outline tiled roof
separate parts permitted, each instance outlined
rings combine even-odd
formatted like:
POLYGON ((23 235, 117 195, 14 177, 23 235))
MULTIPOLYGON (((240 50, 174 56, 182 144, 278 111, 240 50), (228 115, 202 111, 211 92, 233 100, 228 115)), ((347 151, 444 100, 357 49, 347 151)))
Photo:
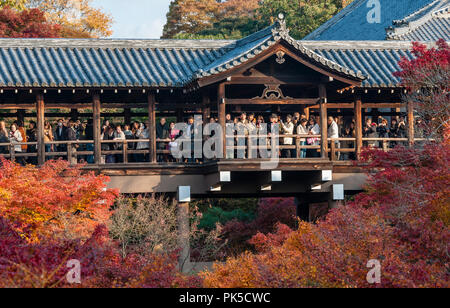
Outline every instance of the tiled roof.
MULTIPOLYGON (((373 7, 369 5, 375 2, 368 0, 355 0, 336 15, 305 38, 305 40, 386 40, 386 28, 392 26, 392 21, 402 19, 412 14, 435 1, 433 0, 379 0, 381 12, 381 23, 369 23, 367 16, 373 7)), ((438 0, 442 2, 447 0, 438 0)))
POLYGON ((224 55, 234 45, 227 41, 192 41, 164 40, 141 40, 45 39, 0 39, 0 87, 158 87, 175 87, 182 86, 198 70, 224 55))
POLYGON ((363 87, 395 87, 400 86, 400 80, 393 74, 401 69, 397 63, 404 57, 412 60, 413 57, 410 51, 412 46, 411 42, 389 41, 300 41, 304 46, 313 50, 318 54, 332 61, 351 69, 360 71, 369 78, 363 81, 363 87))
POLYGON ((248 61, 273 45, 282 40, 287 42, 309 60, 317 65, 325 67, 334 72, 347 75, 351 77, 362 79, 366 77, 358 70, 354 70, 323 57, 319 54, 315 53, 310 49, 305 47, 301 42, 295 40, 291 37, 284 21, 278 21, 273 25, 236 42, 233 49, 222 56, 202 69, 194 78, 200 78, 205 77, 223 72, 248 61))
POLYGON ((450 40, 450 0, 436 0, 422 9, 412 14, 401 20, 394 21, 392 27, 387 28, 387 40, 394 40, 425 41, 436 41, 439 39, 450 40))
POLYGON ((37 87, 154 87, 184 87, 194 80, 217 74, 249 60, 259 53, 282 40, 294 47, 305 57, 320 66, 363 81, 363 87, 392 87, 399 84, 399 80, 392 74, 399 69, 397 63, 403 56, 412 57, 410 51, 411 42, 383 41, 296 41, 289 36, 286 28, 280 24, 276 24, 239 41, 169 40, 125 40, 69 39, 0 39, 0 87, 22 87, 26 88, 37 87))

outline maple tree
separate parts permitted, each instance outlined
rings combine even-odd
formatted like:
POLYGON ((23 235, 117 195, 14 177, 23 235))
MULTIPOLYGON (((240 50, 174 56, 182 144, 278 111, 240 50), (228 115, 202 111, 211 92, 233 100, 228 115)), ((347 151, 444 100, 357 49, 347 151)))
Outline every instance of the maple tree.
POLYGON ((62 160, 46 162, 44 166, 37 168, 33 166, 21 166, 1 159, 0 180, 0 287, 43 288, 81 287, 93 288, 104 287, 110 288, 123 287, 156 288, 183 287, 201 287, 201 277, 182 275, 178 268, 178 251, 175 246, 165 251, 161 250, 132 251, 126 255, 122 254, 120 243, 113 239, 107 226, 113 212, 111 207, 117 196, 117 191, 106 189, 107 177, 95 175, 70 166, 62 160), (81 284, 70 284, 66 277, 70 269, 68 260, 76 260, 80 262, 81 276, 81 284))
POLYGON ((104 13, 101 9, 93 7, 92 0, 27 0, 26 5, 27 8, 37 8, 44 12, 48 21, 57 24, 61 25, 61 36, 67 38, 91 38, 107 37, 112 34, 111 28, 113 20, 109 14, 104 13))
POLYGON ((448 142, 440 144, 429 143, 422 148, 411 149, 397 148, 387 153, 371 150, 363 154, 363 161, 371 175, 366 192, 359 195, 345 206, 331 211, 324 221, 313 224, 301 222, 297 231, 281 224, 273 234, 258 234, 250 242, 258 248, 258 254, 247 253, 235 258, 231 258, 224 264, 216 264, 213 272, 203 273, 206 287, 260 288, 271 287, 449 287, 447 267, 450 261, 448 253, 448 243, 450 239, 450 169, 450 146, 448 142), (381 284, 369 284, 366 279, 368 271, 367 264, 372 258, 381 261, 381 284))
POLYGON ((96 227, 107 222, 111 214, 110 207, 117 196, 117 192, 106 188, 107 177, 94 175, 94 173, 83 173, 80 167, 70 167, 68 162, 61 160, 48 162, 43 166, 39 168, 32 166, 23 167, 9 161, 2 160, 2 167, 0 171, 0 215, 9 221, 22 236, 33 242, 49 236, 68 238, 88 238, 96 227))
POLYGON ((182 275, 177 268, 177 253, 145 254, 147 255, 129 254, 126 258, 122 258, 115 244, 110 241, 108 231, 105 226, 98 226, 90 237, 86 241, 62 239, 38 243, 28 243, 16 232, 4 218, 0 217, 0 288, 63 288, 72 287, 95 288, 145 288, 198 287, 202 285, 199 277, 182 275), (68 264, 68 260, 79 260, 81 273, 80 284, 72 284, 65 278, 71 268, 68 264))
POLYGON ((439 40, 435 47, 429 48, 425 45, 418 43, 413 43, 412 54, 416 57, 411 60, 404 58, 399 63, 402 70, 395 75, 401 78, 403 85, 410 90, 404 98, 405 102, 413 102, 414 110, 421 121, 416 123, 416 127, 424 133, 424 137, 429 137, 437 139, 448 138, 450 135, 450 98, 448 94, 450 89, 450 48, 447 42, 443 40, 439 40))
POLYGON ((221 230, 222 236, 226 242, 224 249, 227 256, 235 255, 243 251, 251 250, 252 246, 247 242, 258 233, 267 234, 275 231, 279 223, 289 226, 290 228, 294 228, 297 222, 296 213, 296 207, 293 198, 265 198, 260 200, 255 219, 250 221, 241 221, 234 219, 226 223, 221 230))
POLYGON ((6 7, 0 10, 0 37, 17 38, 52 38, 59 37, 61 33, 61 26, 48 22, 45 17, 43 12, 37 9, 18 11, 10 7, 6 7))
POLYGON ((8 7, 13 8, 20 10, 21 10, 25 9, 26 1, 28 0, 0 0, 0 8, 8 7))

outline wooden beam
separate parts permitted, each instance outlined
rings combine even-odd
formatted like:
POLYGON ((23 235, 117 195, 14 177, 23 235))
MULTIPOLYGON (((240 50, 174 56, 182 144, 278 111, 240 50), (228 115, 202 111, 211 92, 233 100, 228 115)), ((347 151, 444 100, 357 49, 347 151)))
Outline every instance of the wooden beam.
POLYGON ((328 143, 327 110, 327 97, 326 88, 324 84, 320 84, 319 86, 320 106, 320 117, 321 139, 322 137, 321 144, 321 157, 323 158, 327 158, 328 156, 328 143))
POLYGON ((362 105, 362 108, 366 109, 369 108, 401 108, 405 107, 405 104, 401 103, 366 103, 362 105))
POLYGON ((92 98, 93 120, 93 126, 94 148, 94 158, 95 164, 99 165, 101 162, 101 106, 100 97, 98 94, 94 94, 92 98))
POLYGON ((226 158, 226 106, 227 100, 226 102, 225 84, 222 83, 218 85, 217 103, 218 107, 218 113, 219 123, 221 126, 223 134, 223 157, 226 158))
MULTIPOLYGON (((327 103, 327 108, 330 109, 352 109, 354 108, 354 104, 352 103, 327 103)), ((308 108, 314 109, 318 109, 320 108, 320 104, 316 104, 318 105, 313 105, 308 108)))
POLYGON ((237 76, 236 77, 232 76, 230 81, 225 82, 226 85, 239 84, 249 84, 247 85, 260 84, 264 85, 267 84, 278 84, 285 85, 283 84, 298 85, 307 85, 316 84, 320 82, 320 78, 312 78, 309 76, 267 76, 267 77, 237 76))
POLYGON ((363 122, 362 115, 362 101, 360 97, 355 98, 355 106, 354 110, 355 118, 355 125, 356 145, 356 149, 357 157, 359 158, 362 149, 363 143, 362 139, 363 135, 362 130, 362 120, 363 122))
POLYGON ((155 94, 152 92, 148 94, 148 101, 149 123, 149 128, 148 126, 150 143, 149 145, 150 153, 150 162, 155 163, 157 162, 157 157, 156 136, 156 118, 155 107, 156 103, 155 94))
POLYGON ((210 102, 210 98, 207 92, 203 92, 202 97, 202 113, 204 124, 207 124, 208 119, 211 117, 210 110, 211 109, 210 102))
POLYGON ((307 120, 311 119, 310 118, 310 109, 309 107, 305 107, 304 109, 304 113, 306 117, 307 120))
POLYGON ((227 104, 230 105, 306 105, 317 104, 320 98, 300 98, 296 99, 281 99, 277 100, 263 99, 227 99, 227 104))
POLYGON ((353 77, 349 78, 340 74, 336 74, 329 69, 320 66, 313 63, 313 61, 305 59, 304 55, 298 55, 298 51, 293 50, 289 47, 284 46, 280 44, 275 44, 275 45, 267 49, 255 57, 231 69, 225 71, 221 73, 202 78, 197 81, 198 85, 202 87, 226 80, 229 77, 244 72, 248 69, 268 59, 279 51, 283 51, 288 56, 310 68, 322 74, 333 78, 347 84, 360 87, 363 81, 353 77))
POLYGON ((44 130, 45 112, 44 97, 41 93, 36 96, 37 124, 37 147, 38 161, 38 165, 42 166, 45 162, 45 149, 44 134, 44 130))

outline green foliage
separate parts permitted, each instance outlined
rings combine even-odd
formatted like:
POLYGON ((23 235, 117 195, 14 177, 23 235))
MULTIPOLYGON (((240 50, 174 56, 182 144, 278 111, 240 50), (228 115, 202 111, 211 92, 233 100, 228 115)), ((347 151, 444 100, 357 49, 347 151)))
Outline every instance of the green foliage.
POLYGON ((230 1, 222 1, 215 4, 208 0, 198 0, 202 5, 202 11, 195 14, 191 13, 194 0, 175 0, 171 4, 166 25, 165 25, 163 38, 192 39, 238 39, 249 35, 263 28, 273 24, 279 13, 283 13, 292 36, 297 39, 301 39, 313 31, 332 17, 352 1, 350 0, 301 0, 297 1, 287 0, 266 0, 244 8, 244 4, 252 4, 253 0, 243 1, 238 0, 230 1))
POLYGON ((215 228, 217 223, 219 223, 223 225, 230 221, 235 219, 239 221, 247 222, 253 220, 256 214, 247 212, 239 208, 231 211, 226 211, 221 208, 217 207, 212 207, 205 213, 204 213, 199 225, 198 228, 208 230, 212 230, 215 228))
POLYGON ((176 39, 239 39, 248 36, 256 31, 260 30, 261 26, 259 21, 255 19, 247 17, 242 17, 240 18, 227 18, 214 23, 212 27, 194 34, 188 33, 180 33, 175 36, 176 39))
POLYGON ((207 212, 209 208, 216 207, 222 208, 224 210, 228 211, 232 211, 236 209, 240 209, 245 212, 250 213, 256 213, 259 204, 259 200, 255 198, 223 198, 221 199, 202 199, 196 200, 190 205, 193 207, 198 208, 199 212, 203 213, 207 212))
POLYGON ((0 8, 2 8, 8 6, 12 8, 20 10, 24 10, 25 9, 25 5, 27 1, 28 0, 0 0, 0 8))
POLYGON ((259 14, 262 25, 268 26, 274 21, 274 17, 281 13, 285 14, 287 24, 291 31, 290 34, 297 39, 301 39, 316 29, 331 18, 343 8, 343 0, 314 0, 302 1, 280 0, 265 0, 259 10, 259 14))

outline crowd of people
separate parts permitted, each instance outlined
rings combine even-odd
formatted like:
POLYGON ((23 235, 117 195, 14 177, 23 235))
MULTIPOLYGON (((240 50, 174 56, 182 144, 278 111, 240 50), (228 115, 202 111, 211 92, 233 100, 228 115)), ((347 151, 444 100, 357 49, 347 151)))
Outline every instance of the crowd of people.
MULTIPOLYGON (((247 152, 237 150, 240 137, 251 135, 265 135, 270 137, 276 125, 278 134, 281 135, 280 145, 285 146, 278 154, 283 158, 297 158, 320 157, 320 118, 312 115, 308 118, 305 114, 296 113, 282 117, 274 113, 266 120, 265 116, 242 112, 239 116, 233 118, 231 114, 226 114, 226 124, 234 128, 232 136, 227 136, 226 143, 227 149, 226 158, 247 158, 247 152), (297 137, 301 147, 306 146, 297 153, 296 142, 297 137)), ((147 123, 135 121, 129 124, 114 124, 105 119, 101 128, 101 139, 105 141, 112 141, 102 143, 102 163, 122 163, 124 158, 122 152, 125 143, 130 153, 127 158, 128 162, 144 162, 149 161, 149 140, 151 136, 147 123)), ((45 120, 44 127, 44 137, 47 159, 62 157, 68 159, 63 153, 67 152, 67 145, 63 141, 93 141, 93 119, 86 121, 60 119, 54 123, 45 120)), ((4 121, 0 121, 0 144, 11 143, 15 153, 36 153, 37 145, 23 144, 37 142, 37 128, 35 122, 30 121, 26 129, 21 121, 14 121, 8 129, 4 121)), ((178 160, 171 155, 173 148, 178 147, 177 139, 183 133, 175 127, 175 122, 168 122, 166 118, 161 118, 156 125, 157 153, 157 162, 196 162, 193 158, 178 160)), ((391 117, 390 123, 385 119, 381 117, 374 121, 370 117, 366 119, 363 131, 363 138, 407 138, 407 127, 404 116, 391 117)), ((334 139, 341 138, 355 138, 355 120, 342 117, 328 117, 328 138, 334 139)), ((94 146, 92 142, 81 143, 73 145, 73 151, 93 152, 94 146)), ((188 137, 194 136, 194 117, 189 117, 186 123, 188 137)), ((17 157, 17 161, 22 164, 37 164, 37 157, 17 157)), ((354 148, 354 141, 334 141, 337 148, 354 148)), ((76 155, 78 162, 94 163, 94 155, 76 155)), ((340 160, 350 160, 355 158, 355 154, 350 152, 338 154, 340 160)), ((377 141, 368 141, 363 145, 373 147, 382 147, 382 143, 377 141)), ((9 154, 9 146, 2 145, 0 149, 0 154, 9 154)), ((217 118, 213 117, 207 120, 210 124, 218 122, 217 118)), ((388 146, 394 147, 398 142, 391 141, 388 146)), ((245 145, 247 145, 247 138, 243 138, 245 145)))

